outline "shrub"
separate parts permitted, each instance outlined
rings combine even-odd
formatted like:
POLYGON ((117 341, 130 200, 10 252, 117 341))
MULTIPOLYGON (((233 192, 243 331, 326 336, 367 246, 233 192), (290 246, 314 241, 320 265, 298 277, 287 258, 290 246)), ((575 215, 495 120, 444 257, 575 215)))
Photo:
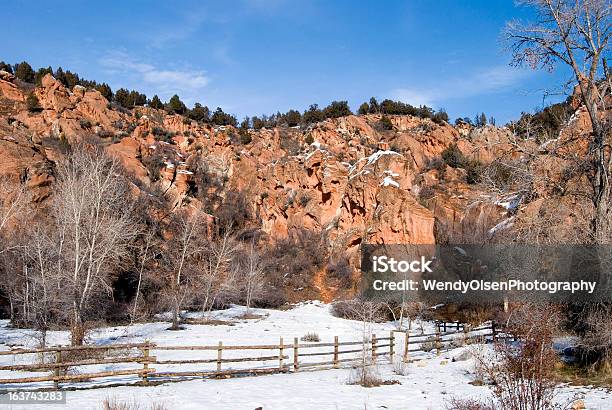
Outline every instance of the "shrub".
POLYGON ((421 349, 425 352, 429 352, 435 349, 436 349, 436 338, 433 336, 428 336, 421 344, 421 349))
POLYGON ((464 168, 466 171, 466 182, 469 184, 475 184, 480 182, 482 176, 483 170, 483 165, 479 161, 475 160, 469 160, 464 164, 464 168))
POLYGON ((241 144, 246 145, 247 145, 252 142, 252 138, 248 130, 244 130, 244 132, 241 128, 239 135, 240 133, 240 140, 241 144))
POLYGON ((355 385, 359 385, 363 387, 377 387, 381 385, 385 384, 385 382, 381 377, 376 366, 374 365, 369 365, 365 365, 359 366, 351 370, 349 377, 348 384, 355 385))
POLYGON ((433 187, 429 186, 423 186, 419 191, 419 200, 424 201, 425 201, 434 197, 435 193, 435 191, 433 187))
POLYGON ((388 116, 384 115, 383 115, 376 125, 378 130, 386 131, 388 130, 392 130, 393 128, 393 124, 391 120, 388 116))
POLYGON ((304 207, 307 206, 311 199, 307 194, 303 194, 299 197, 298 201, 300 205, 300 206, 304 207))
POLYGON ((42 111, 42 107, 41 107, 38 99, 35 94, 31 93, 32 94, 29 94, 26 100, 26 103, 28 111, 33 113, 42 111))
POLYGON ((459 168, 463 167, 466 162, 466 158, 455 143, 453 143, 443 151, 441 155, 444 162, 448 165, 454 168, 459 168))
POLYGON ((102 129, 97 132, 98 137, 103 138, 111 138, 115 136, 114 132, 108 130, 104 130, 102 129))
POLYGON ((82 119, 78 121, 80 122, 79 123, 82 128, 87 129, 91 128, 92 125, 90 121, 86 119, 82 119))
POLYGON ((302 336, 300 340, 302 341, 309 342, 320 342, 320 338, 318 334, 314 332, 309 332, 302 336))
POLYGON ((310 133, 306 135, 305 139, 305 143, 309 145, 310 145, 314 142, 314 138, 313 137, 310 133))
POLYGON ((152 182, 158 181, 161 177, 161 169, 163 168, 164 164, 162 156, 156 152, 155 154, 143 158, 142 162, 148 171, 149 177, 152 182))
POLYGON ((444 123, 448 123, 449 119, 448 115, 445 110, 441 109, 439 111, 435 113, 432 119, 436 124, 443 125, 444 123))

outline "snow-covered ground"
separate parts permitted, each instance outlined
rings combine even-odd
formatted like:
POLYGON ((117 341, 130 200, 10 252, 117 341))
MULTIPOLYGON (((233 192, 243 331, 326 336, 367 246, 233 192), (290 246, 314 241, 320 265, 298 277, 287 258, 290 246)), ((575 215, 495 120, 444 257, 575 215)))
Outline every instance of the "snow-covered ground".
MULTIPOLYGON (((469 346, 454 349, 437 356, 430 354, 412 355, 421 359, 409 365, 406 375, 395 374, 393 365, 383 358, 378 371, 384 380, 396 380, 401 383, 370 388, 347 384, 352 370, 348 368, 327 370, 303 371, 293 374, 281 374, 220 380, 206 379, 192 380, 147 387, 138 386, 108 387, 67 392, 66 406, 38 405, 42 409, 58 408, 99 409, 104 399, 139 404, 141 410, 154 403, 162 404, 168 409, 244 409, 251 410, 261 407, 265 410, 279 409, 443 409, 450 397, 469 398, 482 398, 490 394, 487 386, 474 386, 469 383, 475 379, 473 359, 453 361, 467 349, 475 349, 469 346)), ((161 322, 100 329, 90 335, 90 342, 99 344, 135 342, 149 340, 159 345, 213 345, 221 341, 226 345, 277 344, 282 336, 287 344, 309 332, 317 333, 322 342, 332 342, 334 336, 339 336, 340 341, 359 340, 361 333, 362 323, 333 317, 329 311, 329 305, 314 302, 302 304, 288 311, 254 310, 263 317, 256 319, 238 319, 244 308, 238 307, 214 313, 216 319, 232 323, 215 325, 186 325, 183 331, 168 331, 168 323, 161 322)), ((612 409, 612 393, 599 389, 563 387, 564 396, 580 393, 589 409, 612 409)), ((9 328, 4 321, 0 330, 0 351, 21 346, 36 346, 35 332, 9 328)), ((186 353, 200 358, 204 352, 174 351, 154 352, 158 359, 186 358, 186 353)), ((48 341, 50 345, 68 343, 68 332, 49 332, 48 341)), ((387 337, 394 323, 376 324, 373 330, 380 337, 387 337)), ((110 364, 91 367, 96 371, 116 369, 123 365, 110 364)), ((193 367, 176 367, 153 365, 158 370, 189 370, 193 367)), ((434 329, 430 323, 423 323, 424 333, 429 333, 434 329)), ((0 372, 0 378, 15 377, 15 373, 0 372)), ((266 356, 276 354, 268 351, 247 354, 266 356)), ((9 356, 0 356, 1 364, 8 364, 9 356)), ((42 374, 19 372, 19 377, 42 374)), ((399 337, 397 350, 401 351, 402 341, 399 337)), ((417 324, 413 333, 419 333, 421 328, 417 324)), ((244 368, 244 363, 236 363, 236 368, 244 368)), ((313 362, 326 359, 314 356, 313 362)), ((275 362, 265 363, 272 367, 275 362)), ((28 409, 38 407, 31 404, 28 409)), ((104 380, 91 383, 101 384, 104 380)), ((17 409, 26 407, 13 406, 17 409)))

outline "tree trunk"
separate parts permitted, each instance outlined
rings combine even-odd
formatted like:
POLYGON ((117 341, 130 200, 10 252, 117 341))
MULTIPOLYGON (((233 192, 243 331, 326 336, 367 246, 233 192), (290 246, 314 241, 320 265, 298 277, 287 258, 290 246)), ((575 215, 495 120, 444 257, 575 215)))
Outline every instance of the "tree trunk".
POLYGON ((85 333, 85 327, 82 321, 81 317, 79 313, 75 312, 75 315, 72 322, 71 327, 71 344, 74 346, 78 346, 83 345, 84 341, 85 333))
POLYGON ((176 307, 173 309, 172 318, 172 324, 170 329, 173 330, 179 330, 179 309, 180 308, 176 307))

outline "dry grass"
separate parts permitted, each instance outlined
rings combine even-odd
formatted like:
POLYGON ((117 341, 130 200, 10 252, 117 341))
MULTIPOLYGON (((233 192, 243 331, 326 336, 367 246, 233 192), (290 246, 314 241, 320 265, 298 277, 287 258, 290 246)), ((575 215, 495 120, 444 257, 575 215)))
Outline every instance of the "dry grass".
POLYGON ((159 403, 155 403, 149 406, 143 406, 134 400, 130 401, 121 401, 116 398, 106 398, 102 403, 101 410, 159 410, 168 410, 164 404, 159 403))
POLYGON ((318 334, 314 332, 309 332, 302 336, 300 340, 302 341, 309 342, 320 342, 320 338, 318 334))

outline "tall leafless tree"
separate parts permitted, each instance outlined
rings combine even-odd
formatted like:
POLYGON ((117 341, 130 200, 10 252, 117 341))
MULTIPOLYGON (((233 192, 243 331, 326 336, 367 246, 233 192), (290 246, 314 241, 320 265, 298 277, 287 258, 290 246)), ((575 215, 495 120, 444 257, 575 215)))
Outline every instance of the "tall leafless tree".
POLYGON ((610 175, 612 171, 612 155, 610 155, 610 123, 604 114, 610 101, 610 81, 607 60, 610 56, 609 42, 612 31, 610 0, 522 0, 518 3, 534 8, 538 16, 536 23, 524 24, 515 20, 507 24, 505 35, 513 55, 512 63, 516 65, 527 65, 533 68, 543 68, 552 69, 559 64, 570 68, 577 85, 578 95, 587 111, 592 124, 593 131, 591 136, 589 153, 592 171, 589 177, 593 190, 592 200, 595 210, 592 225, 595 243, 609 243, 612 232, 610 175))
POLYGON ((170 230, 171 238, 167 243, 168 276, 161 295, 166 305, 171 309, 172 317, 172 324, 171 329, 178 331, 183 307, 195 297, 199 270, 197 264, 207 245, 207 225, 201 213, 197 211, 191 213, 186 211, 176 214, 170 230))
POLYGON ((122 176, 122 171, 117 159, 111 158, 96 148, 76 147, 67 159, 58 164, 53 204, 53 214, 57 229, 55 241, 58 256, 57 271, 61 277, 65 297, 64 302, 66 310, 70 312, 70 318, 73 344, 82 344, 85 333, 85 314, 93 307, 89 304, 103 293, 112 294, 112 274, 128 257, 128 244, 136 235, 135 224, 132 217, 131 194, 128 183, 122 176))

